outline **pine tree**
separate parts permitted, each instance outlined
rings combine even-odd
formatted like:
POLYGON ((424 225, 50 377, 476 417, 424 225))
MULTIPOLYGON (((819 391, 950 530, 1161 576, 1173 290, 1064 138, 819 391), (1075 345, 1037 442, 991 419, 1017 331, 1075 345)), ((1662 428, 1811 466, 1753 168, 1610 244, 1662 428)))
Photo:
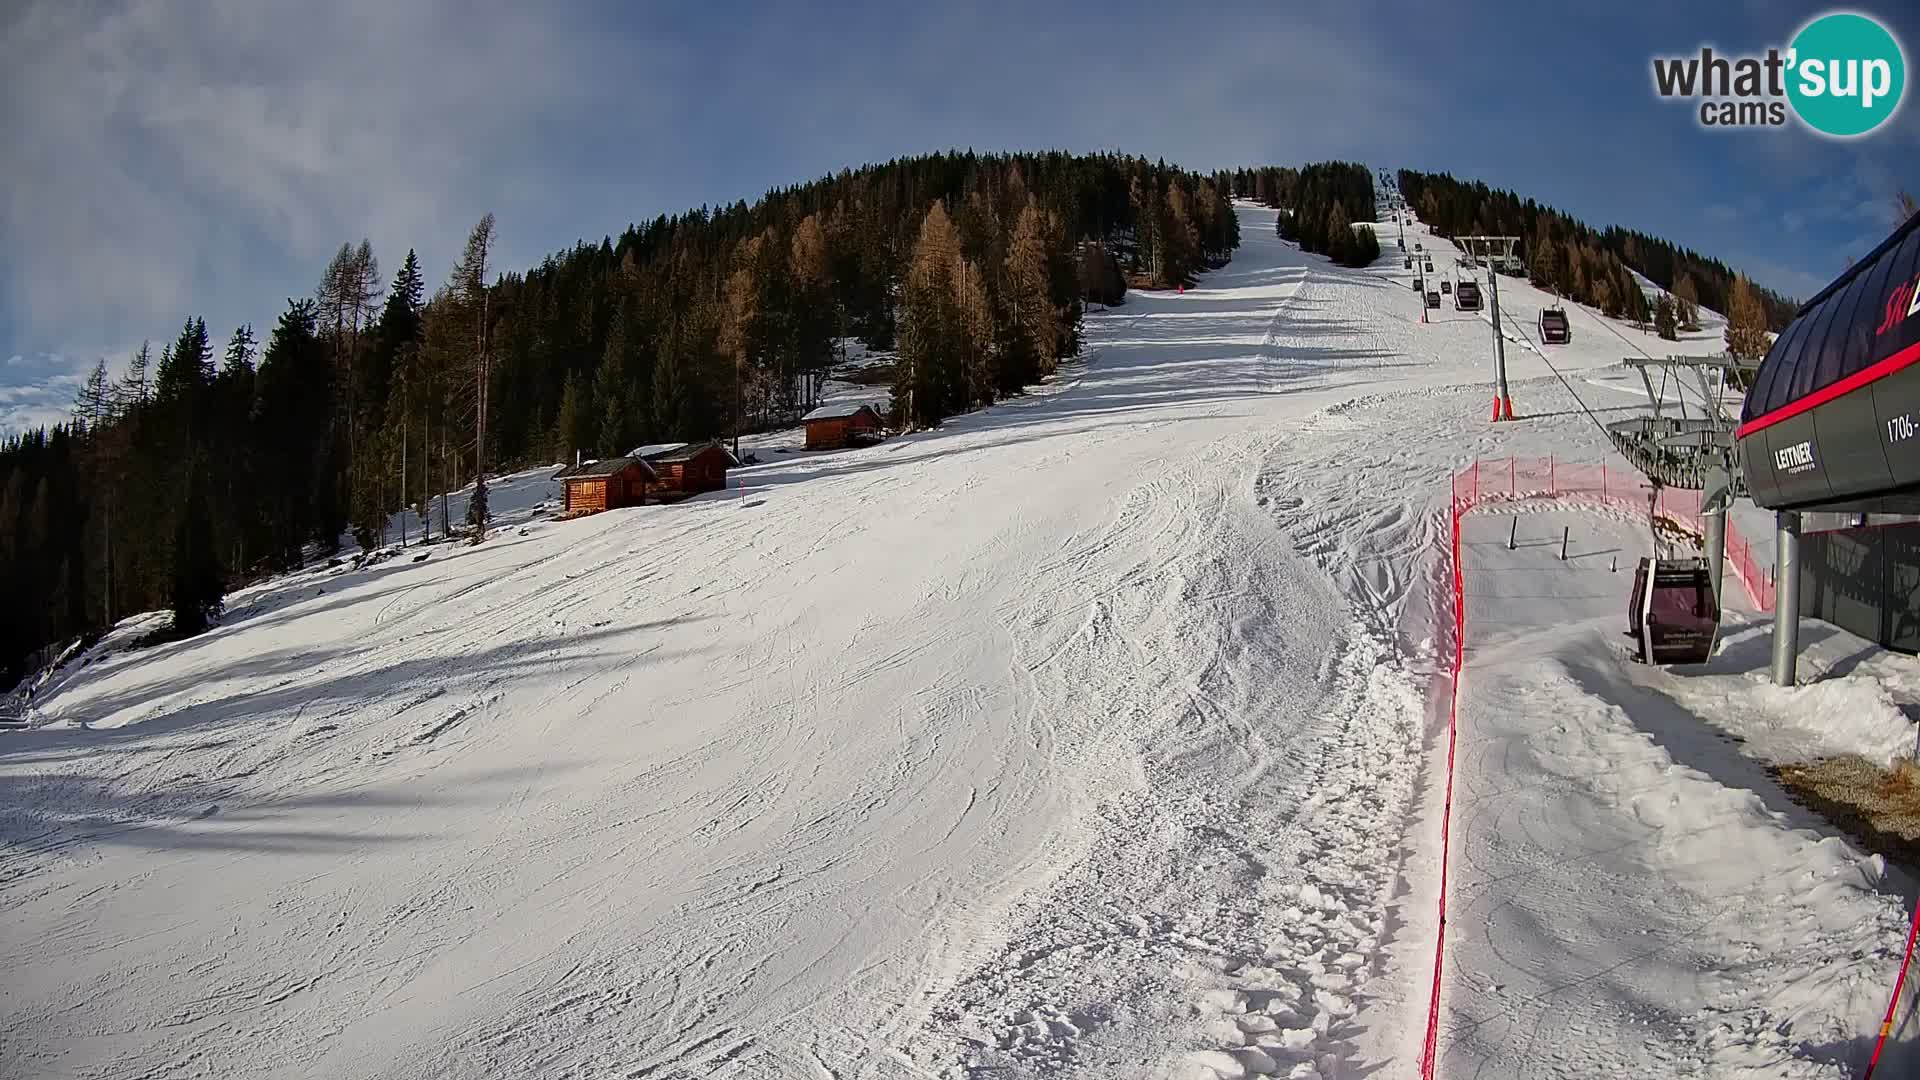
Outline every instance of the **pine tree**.
POLYGON ((468 523, 473 526, 475 544, 485 539, 488 521, 484 487, 487 453, 487 421, 489 406, 491 308, 488 281, 495 220, 493 214, 487 212, 473 228, 448 284, 471 322, 474 428, 474 471, 476 478, 476 493, 469 505, 468 523))
POLYGON ((477 473, 472 494, 467 507, 466 522, 473 530, 472 543, 477 544, 485 539, 486 529, 490 520, 489 495, 485 475, 477 473))
POLYGON ((173 569, 170 598, 174 634, 185 637, 202 632, 222 609, 225 587, 213 541, 204 480, 199 462, 187 469, 185 501, 176 524, 173 541, 173 569))
POLYGON ((250 376, 253 372, 256 341, 250 324, 242 323, 229 339, 223 362, 223 373, 244 373, 250 376))
POLYGON ((1740 360, 1755 362, 1765 356, 1770 345, 1765 310, 1749 280, 1743 274, 1735 278, 1729 305, 1728 322, 1725 337, 1728 352, 1740 360))
POLYGON ((1326 253, 1331 261, 1343 265, 1354 265, 1356 249, 1351 223, 1344 206, 1336 201, 1328 211, 1326 228, 1327 242, 1326 253))
MULTIPOLYGON (((681 371, 680 354, 682 335, 677 326, 663 345, 654 370, 652 406, 655 430, 667 438, 675 438, 691 430, 691 385, 681 371)), ((576 446, 585 444, 575 441, 576 446)), ((580 439, 576 433, 572 438, 580 439)))
POLYGON ((594 378, 592 396, 597 412, 596 437, 590 441, 603 457, 615 456, 632 444, 630 414, 625 367, 625 333, 616 320, 594 378))
POLYGON ((257 380, 257 441, 261 449, 263 473, 273 479, 261 508, 279 564, 285 569, 302 566, 304 545, 310 538, 325 542, 333 477, 325 471, 333 383, 326 346, 319 336, 316 307, 310 300, 293 301, 281 315, 261 359, 257 380))
POLYGON ((569 374, 565 383, 556 421, 552 457, 569 465, 592 444, 594 427, 586 395, 582 390, 577 374, 569 374))

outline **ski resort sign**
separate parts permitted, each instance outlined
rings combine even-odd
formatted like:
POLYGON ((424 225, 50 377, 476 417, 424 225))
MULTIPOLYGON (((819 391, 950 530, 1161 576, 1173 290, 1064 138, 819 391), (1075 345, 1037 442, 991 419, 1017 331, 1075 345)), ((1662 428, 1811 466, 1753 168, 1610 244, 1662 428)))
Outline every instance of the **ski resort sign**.
POLYGON ((1654 88, 1659 98, 1698 101, 1698 123, 1709 128, 1746 128, 1783 127, 1791 114, 1811 130, 1828 137, 1849 138, 1865 135, 1879 128, 1897 112, 1905 90, 1904 52, 1895 37, 1874 18, 1848 11, 1825 14, 1802 26, 1785 49, 1774 47, 1759 55, 1721 55, 1704 46, 1697 56, 1657 57, 1652 60, 1654 88))

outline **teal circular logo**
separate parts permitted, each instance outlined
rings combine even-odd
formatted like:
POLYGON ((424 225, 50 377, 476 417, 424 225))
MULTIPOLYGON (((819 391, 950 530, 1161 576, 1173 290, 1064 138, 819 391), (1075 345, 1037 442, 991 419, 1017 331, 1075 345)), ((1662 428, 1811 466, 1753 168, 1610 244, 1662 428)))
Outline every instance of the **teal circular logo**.
POLYGON ((1843 138, 1864 135, 1884 123, 1898 107, 1904 91, 1904 56, 1898 43, 1886 29, 1870 17, 1852 13, 1833 13, 1817 18, 1802 28, 1790 44, 1787 94, 1793 108, 1804 122, 1822 134, 1843 138))

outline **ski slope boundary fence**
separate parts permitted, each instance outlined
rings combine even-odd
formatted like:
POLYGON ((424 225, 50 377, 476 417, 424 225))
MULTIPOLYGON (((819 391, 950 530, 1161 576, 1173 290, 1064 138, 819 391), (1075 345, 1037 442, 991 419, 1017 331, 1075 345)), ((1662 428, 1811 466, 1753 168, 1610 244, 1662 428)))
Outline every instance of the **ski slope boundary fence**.
MULTIPOLYGON (((1637 471, 1600 464, 1564 462, 1553 458, 1511 458, 1477 461, 1455 474, 1452 483, 1452 506, 1455 519, 1485 503, 1539 499, 1550 499, 1610 506, 1664 518, 1699 536, 1705 535, 1700 492, 1653 485, 1637 471)), ((1756 557, 1751 543, 1741 535, 1731 514, 1726 515, 1726 567, 1741 585, 1755 608, 1764 613, 1773 610, 1775 589, 1772 568, 1756 557)))
MULTIPOLYGON (((1637 472, 1597 464, 1513 457, 1476 462, 1454 474, 1451 481, 1449 573, 1452 632, 1446 766, 1441 824, 1442 851, 1433 975, 1420 1070, 1421 1080, 1434 1080, 1445 952, 1450 861, 1450 828, 1457 743, 1459 689, 1462 677, 1466 637, 1463 567, 1460 542, 1462 517, 1483 505, 1547 499, 1616 507, 1660 516, 1696 533, 1704 532, 1700 492, 1653 486, 1637 472)), ((1774 597, 1772 574, 1763 571, 1729 514, 1726 520, 1728 566, 1759 610, 1771 611, 1774 597)))
MULTIPOLYGON (((1446 937, 1450 854, 1450 826, 1457 742, 1459 690, 1462 677, 1466 637, 1463 564, 1461 557, 1461 523, 1464 516, 1482 505, 1548 499, 1622 507, 1664 517, 1696 533, 1704 532, 1699 492, 1653 486, 1638 473, 1595 464, 1512 457, 1475 463, 1452 476, 1449 569, 1452 633, 1446 767, 1441 825, 1442 847, 1433 978, 1420 1069, 1421 1080, 1434 1080, 1437 1066, 1437 1044, 1446 937)), ((1727 565, 1760 612, 1771 612, 1774 605, 1774 576, 1753 557, 1751 544, 1739 535, 1730 514, 1726 519, 1727 565)), ((1920 931, 1920 907, 1916 909, 1899 973, 1863 1080, 1871 1080, 1889 1035, 1920 931)))

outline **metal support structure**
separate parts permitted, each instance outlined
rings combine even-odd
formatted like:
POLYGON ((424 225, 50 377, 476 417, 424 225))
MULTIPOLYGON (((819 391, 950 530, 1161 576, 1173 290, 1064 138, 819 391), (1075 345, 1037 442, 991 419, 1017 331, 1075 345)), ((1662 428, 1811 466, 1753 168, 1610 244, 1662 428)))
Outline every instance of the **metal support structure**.
POLYGON ((1724 609, 1725 605, 1723 587, 1726 545, 1726 508, 1704 509, 1703 515, 1705 536, 1704 540, 1708 562, 1709 578, 1716 603, 1724 609))
POLYGON ((1800 603, 1800 520, 1798 512, 1778 511, 1777 518, 1774 627, 1772 645, 1772 679, 1777 686, 1792 686, 1796 684, 1800 603))
POLYGON ((1662 416, 1662 402, 1661 397, 1653 388, 1648 368, 1642 365, 1638 369, 1653 409, 1653 416, 1657 419, 1662 416))
POLYGON ((1489 270, 1489 285, 1492 333, 1494 338, 1497 393, 1495 419, 1513 420, 1511 399, 1507 377, 1503 335, 1501 325, 1501 312, 1497 279, 1498 271, 1489 270))
POLYGON ((1510 259, 1521 238, 1510 236, 1465 236, 1456 238, 1456 244, 1464 245, 1469 256, 1478 262, 1480 251, 1485 250, 1488 273, 1489 300, 1494 341, 1496 382, 1496 392, 1492 417, 1494 421, 1514 419, 1507 377, 1497 278, 1501 269, 1510 259))

